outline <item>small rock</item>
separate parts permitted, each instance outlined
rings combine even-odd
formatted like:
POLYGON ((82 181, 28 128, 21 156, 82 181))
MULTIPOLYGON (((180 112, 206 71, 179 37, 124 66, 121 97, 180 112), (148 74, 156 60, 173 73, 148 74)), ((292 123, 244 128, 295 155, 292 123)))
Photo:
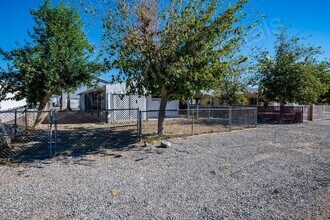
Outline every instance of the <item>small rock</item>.
POLYGON ((149 146, 148 142, 145 141, 144 143, 144 147, 148 147, 149 146))
POLYGON ((281 192, 277 189, 276 189, 272 192, 275 194, 277 194, 281 192))
POLYGON ((161 141, 161 143, 160 147, 166 148, 171 147, 171 143, 169 141, 163 140, 165 141, 161 141))

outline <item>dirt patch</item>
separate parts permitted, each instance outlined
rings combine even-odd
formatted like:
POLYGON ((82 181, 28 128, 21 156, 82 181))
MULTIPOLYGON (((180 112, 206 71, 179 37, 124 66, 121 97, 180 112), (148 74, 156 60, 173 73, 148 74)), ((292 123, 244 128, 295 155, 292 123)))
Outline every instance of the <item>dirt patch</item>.
MULTIPOLYGON (((225 132, 230 131, 230 126, 226 125, 218 120, 211 120, 207 119, 203 120, 203 119, 194 120, 182 118, 176 119, 165 119, 164 124, 164 134, 167 135, 176 137, 177 136, 183 136, 200 134, 213 133, 225 132)), ((157 134, 157 120, 152 120, 148 121, 142 121, 142 136, 151 136, 157 134)), ((237 128, 232 127, 235 129, 237 128)))

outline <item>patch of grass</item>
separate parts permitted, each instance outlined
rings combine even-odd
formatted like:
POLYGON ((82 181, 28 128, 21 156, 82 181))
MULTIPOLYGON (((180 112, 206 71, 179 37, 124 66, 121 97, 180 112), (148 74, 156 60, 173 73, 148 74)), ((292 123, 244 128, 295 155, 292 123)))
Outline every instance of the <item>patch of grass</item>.
POLYGON ((226 164, 221 165, 220 170, 223 171, 227 170, 233 167, 233 165, 229 163, 224 163, 226 164))
POLYGON ((111 197, 112 196, 116 196, 118 193, 119 192, 115 189, 112 189, 110 192, 111 197))

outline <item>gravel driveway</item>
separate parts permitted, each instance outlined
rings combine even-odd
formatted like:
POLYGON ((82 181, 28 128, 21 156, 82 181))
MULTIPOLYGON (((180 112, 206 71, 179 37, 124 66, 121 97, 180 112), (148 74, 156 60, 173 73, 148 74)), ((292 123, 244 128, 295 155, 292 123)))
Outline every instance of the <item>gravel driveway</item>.
POLYGON ((58 158, 14 166, 0 166, 0 219, 330 219, 330 120, 292 125, 261 125, 257 129, 199 136, 172 140, 172 147, 165 149, 152 146, 105 152, 100 154, 74 158, 58 158))

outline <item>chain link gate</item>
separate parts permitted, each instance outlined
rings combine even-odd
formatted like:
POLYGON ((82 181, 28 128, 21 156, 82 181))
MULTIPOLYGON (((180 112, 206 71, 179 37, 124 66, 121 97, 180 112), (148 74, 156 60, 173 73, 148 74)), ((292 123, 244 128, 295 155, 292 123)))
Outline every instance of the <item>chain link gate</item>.
POLYGON ((51 147, 54 140, 52 137, 54 131, 54 127, 52 123, 53 119, 51 111, 27 111, 29 110, 22 111, 15 110, 11 111, 4 111, 0 112, 0 160, 29 161, 29 160, 42 159, 49 157, 51 154, 51 147), (40 125, 35 126, 35 122, 38 115, 43 119, 40 125))
POLYGON ((82 156, 88 154, 92 154, 101 152, 105 150, 110 149, 126 147, 132 144, 136 143, 138 137, 137 130, 137 119, 138 109, 112 109, 108 110, 105 110, 95 115, 91 115, 89 111, 62 111, 54 112, 55 117, 54 124, 54 128, 55 134, 52 136, 56 139, 52 147, 55 156, 59 155, 70 156, 82 156), (96 115, 103 115, 100 119, 96 115), (116 120, 111 120, 114 116, 116 120))
POLYGON ((87 111, 16 111, 0 112, 0 161, 7 160, 21 161, 26 162, 40 159, 44 159, 60 155, 73 156, 77 156, 101 152, 107 149, 119 148, 126 147, 136 142, 138 138, 138 109, 113 109, 100 112, 103 116, 101 121, 87 111), (38 114, 41 114, 43 118, 42 123, 36 127, 34 127, 35 120, 38 114), (105 118, 110 117, 115 114, 118 120, 106 122, 105 118))
MULTIPOLYGON (((114 109, 91 111, 17 111, 0 112, 0 160, 7 159, 25 161, 48 158, 60 155, 69 156, 83 156, 89 154, 96 154, 108 149, 120 148, 129 146, 137 141, 141 141, 143 137, 157 135, 157 126, 158 110, 140 111, 139 108, 130 108, 128 109, 114 109), (38 114, 42 116, 42 123, 36 127, 32 126, 38 114)), ((257 108, 230 108, 206 108, 171 110, 166 110, 165 118, 164 122, 165 126, 165 133, 173 136, 220 132, 246 126, 257 126, 257 108)), ((129 101, 133 98, 129 96, 129 101)))

